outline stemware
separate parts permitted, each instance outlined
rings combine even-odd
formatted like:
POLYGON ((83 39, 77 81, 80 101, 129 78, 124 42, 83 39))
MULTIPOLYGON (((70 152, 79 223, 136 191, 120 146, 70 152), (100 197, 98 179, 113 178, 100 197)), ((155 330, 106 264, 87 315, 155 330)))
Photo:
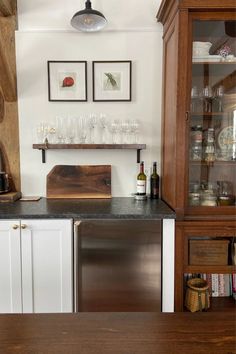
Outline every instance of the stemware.
POLYGON ((198 104, 199 106, 199 97, 198 90, 197 86, 193 86, 191 90, 191 112, 197 112, 198 108, 199 110, 198 104))
POLYGON ((59 144, 61 144, 65 143, 66 137, 65 120, 64 118, 60 116, 61 117, 56 117, 56 128, 57 140, 59 144))
POLYGON ((115 119, 111 122, 110 126, 110 130, 112 135, 112 144, 117 144, 118 142, 118 137, 119 125, 119 121, 116 119, 115 119))
POLYGON ((137 119, 133 119, 130 123, 130 127, 131 139, 131 143, 138 143, 138 140, 139 136, 138 138, 140 124, 138 120, 137 119))
POLYGON ((50 127, 48 123, 44 122, 40 122, 37 126, 36 133, 37 131, 37 137, 38 143, 44 143, 48 141, 48 136, 50 129, 50 127))
POLYGON ((105 144, 106 143, 106 139, 107 123, 107 118, 106 114, 102 113, 100 113, 99 120, 100 125, 101 129, 101 138, 102 144, 105 144))
POLYGON ((78 142, 84 144, 86 142, 87 134, 87 129, 88 129, 87 125, 87 121, 85 116, 80 116, 78 120, 77 128, 77 132, 78 142))
POLYGON ((223 101, 224 91, 224 87, 225 86, 221 85, 220 86, 216 88, 215 92, 214 97, 216 104, 215 110, 219 112, 222 112, 223 110, 223 101))
POLYGON ((76 121, 75 117, 68 117, 67 121, 66 122, 66 142, 70 143, 68 144, 73 144, 74 142, 75 137, 76 133, 76 121))
POLYGON ((212 112, 212 101, 213 95, 212 88, 208 85, 204 87, 202 93, 203 102, 204 108, 204 112, 208 113, 211 112, 212 112))
POLYGON ((89 127, 90 137, 89 139, 92 144, 95 142, 95 129, 97 122, 97 115, 95 113, 91 113, 89 114, 88 123, 89 127))
POLYGON ((56 142, 56 124, 54 123, 50 123, 48 127, 48 132, 47 139, 48 137, 48 142, 52 144, 56 142))

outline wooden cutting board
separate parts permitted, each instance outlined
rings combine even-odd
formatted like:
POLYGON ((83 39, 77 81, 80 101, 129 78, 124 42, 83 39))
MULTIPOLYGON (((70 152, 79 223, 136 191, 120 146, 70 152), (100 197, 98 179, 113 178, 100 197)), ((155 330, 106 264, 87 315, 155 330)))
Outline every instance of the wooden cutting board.
POLYGON ((9 193, 0 194, 0 202, 12 202, 18 200, 20 197, 21 199, 21 192, 7 192, 9 193))
POLYGON ((56 165, 50 172, 47 176, 47 198, 111 198, 111 165, 56 165))

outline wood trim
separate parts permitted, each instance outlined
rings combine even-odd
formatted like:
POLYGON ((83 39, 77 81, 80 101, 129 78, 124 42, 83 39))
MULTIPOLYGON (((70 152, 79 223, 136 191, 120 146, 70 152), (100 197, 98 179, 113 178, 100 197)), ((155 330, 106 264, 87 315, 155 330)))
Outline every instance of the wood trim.
POLYGON ((163 0, 160 6, 156 16, 158 22, 165 24, 169 17, 171 11, 174 9, 175 13, 179 10, 205 10, 207 11, 218 10, 218 11, 222 9, 227 10, 235 10, 235 0, 207 0, 209 1, 203 0, 163 0))
POLYGON ((170 13, 173 9, 174 7, 174 12, 176 13, 178 9, 178 1, 174 0, 168 0, 166 1, 162 1, 161 5, 160 6, 157 14, 156 17, 158 21, 159 22, 160 22, 164 25, 168 18, 170 13))
POLYGON ((16 92, 16 76, 15 53, 15 44, 14 35, 16 26, 15 17, 2 17, 0 20, 0 29, 1 27, 0 35, 0 84, 5 101, 12 102, 16 101, 17 97, 16 92))
POLYGON ((16 0, 1 0, 0 3, 0 16, 5 16, 3 17, 11 16, 16 14, 16 0))
POLYGON ((0 90, 2 97, 1 110, 2 112, 0 120, 0 152, 2 156, 3 168, 10 176, 10 182, 11 192, 20 191, 20 168, 19 145, 18 111, 17 103, 16 84, 16 74, 15 51, 15 40, 16 18, 15 16, 10 16, 6 17, 0 16, 0 90))
POLYGON ((203 230, 209 229, 211 231, 214 226, 214 229, 220 229, 222 234, 222 228, 228 232, 234 231, 236 227, 236 222, 234 221, 204 221, 200 220, 202 221, 177 221, 176 224, 179 228, 180 226, 182 227, 184 226, 186 230, 191 231, 193 228, 195 231, 196 227, 200 227, 204 229, 203 230))
POLYGON ((5 103, 3 95, 1 90, 1 86, 0 88, 0 123, 3 121, 5 112, 5 103))
POLYGON ((235 11, 235 0, 223 0, 225 1, 219 0, 178 0, 180 9, 187 9, 185 8, 192 9, 203 9, 209 11, 209 9, 217 9, 215 10, 224 9, 234 9, 235 11))

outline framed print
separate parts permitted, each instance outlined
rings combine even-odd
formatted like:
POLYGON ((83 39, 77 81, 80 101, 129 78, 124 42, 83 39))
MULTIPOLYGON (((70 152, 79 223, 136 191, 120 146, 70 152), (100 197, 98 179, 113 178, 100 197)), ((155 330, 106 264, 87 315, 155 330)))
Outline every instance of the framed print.
POLYGON ((131 101, 131 90, 132 68, 132 61, 93 61, 93 101, 131 101))
POLYGON ((47 61, 48 69, 48 97, 49 101, 87 101, 87 61, 47 61))

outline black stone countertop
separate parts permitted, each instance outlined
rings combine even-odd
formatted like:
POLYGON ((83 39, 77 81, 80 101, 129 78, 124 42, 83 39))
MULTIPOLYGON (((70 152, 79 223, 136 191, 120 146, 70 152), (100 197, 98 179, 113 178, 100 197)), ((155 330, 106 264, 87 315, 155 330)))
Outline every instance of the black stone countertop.
POLYGON ((18 201, 11 203, 0 202, 0 219, 30 219, 28 218, 41 219, 47 218, 56 219, 54 218, 91 219, 171 219, 175 218, 175 214, 173 210, 168 207, 163 201, 157 200, 137 201, 130 197, 116 197, 109 199, 50 199, 42 198, 38 201, 31 202, 25 201, 18 201))

